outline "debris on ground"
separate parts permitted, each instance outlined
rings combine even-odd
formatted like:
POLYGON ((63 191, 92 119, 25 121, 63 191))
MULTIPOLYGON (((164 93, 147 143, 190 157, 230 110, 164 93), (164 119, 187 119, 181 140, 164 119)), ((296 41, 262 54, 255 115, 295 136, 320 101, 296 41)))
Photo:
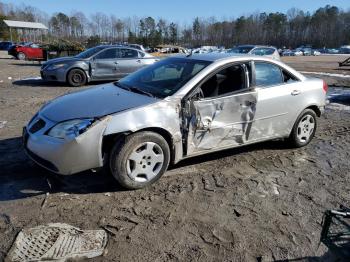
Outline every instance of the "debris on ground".
POLYGON ((7 123, 7 121, 0 121, 0 129, 5 127, 5 126, 7 123))
POLYGON ((6 258, 7 261, 17 262, 36 261, 65 261, 74 258, 92 258, 102 255, 107 243, 107 233, 103 230, 84 230, 62 223, 54 223, 50 224, 22 230, 18 235, 6 258))

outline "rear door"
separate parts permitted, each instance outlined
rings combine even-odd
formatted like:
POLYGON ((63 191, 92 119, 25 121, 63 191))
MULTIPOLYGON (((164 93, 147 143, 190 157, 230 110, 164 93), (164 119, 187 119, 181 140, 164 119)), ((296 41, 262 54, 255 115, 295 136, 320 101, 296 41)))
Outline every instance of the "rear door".
POLYGON ((124 48, 119 48, 118 51, 119 53, 117 62, 118 66, 118 71, 121 77, 125 76, 143 67, 144 66, 143 62, 143 58, 140 55, 138 51, 134 49, 124 48))
POLYGON ((268 138, 274 138, 288 136, 290 132, 290 128, 293 124, 295 113, 303 106, 300 99, 303 94, 301 88, 300 81, 294 76, 282 68, 275 64, 267 62, 254 62, 255 82, 255 90, 257 91, 258 97, 256 108, 255 120, 252 126, 251 135, 251 140, 265 140, 268 138))
POLYGON ((26 46, 22 48, 24 53, 25 53, 27 59, 43 59, 43 52, 39 45, 35 44, 30 44, 32 45, 26 46))
POLYGON ((99 53, 95 56, 93 58, 91 61, 91 75, 93 79, 98 80, 109 80, 116 79, 119 77, 118 64, 118 59, 117 61, 118 55, 118 49, 116 48, 107 48, 109 49, 105 49, 99 53))

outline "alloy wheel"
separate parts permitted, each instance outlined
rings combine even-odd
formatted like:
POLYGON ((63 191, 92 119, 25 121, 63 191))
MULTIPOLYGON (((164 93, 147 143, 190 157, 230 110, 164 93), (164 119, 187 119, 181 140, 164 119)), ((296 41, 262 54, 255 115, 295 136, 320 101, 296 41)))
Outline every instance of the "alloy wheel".
POLYGON ((130 178, 137 182, 147 182, 151 180, 158 175, 162 168, 164 161, 164 154, 162 148, 157 144, 153 142, 146 142, 137 146, 132 152, 129 156, 127 160, 127 173, 130 178))

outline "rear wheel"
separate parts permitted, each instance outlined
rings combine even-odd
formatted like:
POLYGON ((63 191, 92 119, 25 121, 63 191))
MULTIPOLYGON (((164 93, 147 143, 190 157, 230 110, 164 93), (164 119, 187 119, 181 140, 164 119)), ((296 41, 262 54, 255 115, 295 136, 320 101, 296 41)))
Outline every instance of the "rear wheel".
POLYGON ((22 52, 20 52, 17 54, 17 58, 20 60, 25 60, 26 59, 26 55, 22 52))
POLYGON ((87 79, 86 75, 83 70, 79 69, 71 69, 73 70, 69 71, 67 78, 68 83, 72 86, 77 87, 85 85, 87 81, 87 79))
POLYGON ((308 144, 312 139, 313 138, 316 131, 317 125, 317 119, 316 115, 314 111, 310 109, 305 109, 300 115, 296 121, 294 125, 291 133, 289 139, 290 143, 295 147, 302 147, 308 144))
POLYGON ((133 134, 117 142, 114 146, 111 152, 110 163, 111 174, 116 178, 120 185, 129 189, 137 189, 145 187, 155 182, 164 174, 168 167, 170 159, 170 151, 169 146, 165 139, 160 135, 156 133, 147 131, 133 134))

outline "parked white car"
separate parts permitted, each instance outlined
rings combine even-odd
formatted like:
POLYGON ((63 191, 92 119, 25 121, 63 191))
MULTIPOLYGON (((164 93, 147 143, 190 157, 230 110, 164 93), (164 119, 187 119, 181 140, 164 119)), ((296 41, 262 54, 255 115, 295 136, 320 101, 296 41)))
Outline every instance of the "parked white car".
POLYGON ((40 109, 23 130, 24 147, 29 156, 40 165, 56 173, 67 175, 90 169, 107 166, 112 174, 122 186, 133 189, 142 188, 158 180, 167 169, 170 163, 176 163, 183 159, 229 148, 233 148, 273 139, 287 139, 293 147, 301 147, 306 145, 313 139, 317 126, 317 118, 324 110, 327 86, 323 80, 306 77, 279 61, 261 56, 222 54, 183 55, 164 59, 133 73, 117 82, 98 86, 62 96, 53 100, 40 109))
POLYGON ((274 47, 270 46, 250 45, 239 45, 227 51, 227 53, 240 54, 249 54, 253 55, 264 56, 272 59, 279 60, 280 60, 280 56, 278 50, 274 47))

